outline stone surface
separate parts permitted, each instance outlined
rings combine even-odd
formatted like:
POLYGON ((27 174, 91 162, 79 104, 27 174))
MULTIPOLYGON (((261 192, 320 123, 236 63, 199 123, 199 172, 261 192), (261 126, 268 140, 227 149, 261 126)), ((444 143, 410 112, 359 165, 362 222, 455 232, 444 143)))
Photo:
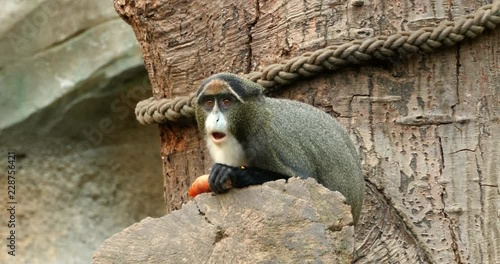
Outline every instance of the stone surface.
POLYGON ((152 95, 138 44, 131 29, 116 14, 111 1, 92 0, 88 1, 49 0, 23 1, 0 0, 2 11, 0 19, 0 158, 1 169, 0 174, 1 205, 0 210, 2 246, 0 253, 0 263, 90 263, 93 252, 107 237, 147 216, 162 216, 164 212, 158 130, 155 126, 143 127, 138 124, 133 113, 135 102, 152 95), (5 166, 8 150, 16 152, 16 257, 8 256, 5 240, 9 231, 5 226, 9 216, 5 206, 7 183, 5 166))
POLYGON ((95 252, 92 263, 96 264, 115 263, 333 263, 351 263, 354 249, 354 230, 350 208, 345 202, 345 198, 340 193, 330 191, 312 179, 304 180, 292 178, 287 183, 283 180, 231 191, 222 195, 201 194, 178 210, 160 218, 147 218, 135 224, 106 240, 102 246, 95 252))
POLYGON ((48 106, 55 101, 78 91, 76 97, 96 87, 89 84, 89 80, 108 79, 127 69, 138 67, 142 67, 143 63, 139 48, 131 29, 117 16, 112 7, 112 2, 95 0, 82 2, 47 0, 31 6, 22 5, 22 11, 31 7, 32 11, 19 17, 12 13, 10 20, 18 22, 0 36, 0 87, 2 94, 0 98, 0 112, 10 112, 0 119, 0 130, 22 121, 40 109, 48 106))

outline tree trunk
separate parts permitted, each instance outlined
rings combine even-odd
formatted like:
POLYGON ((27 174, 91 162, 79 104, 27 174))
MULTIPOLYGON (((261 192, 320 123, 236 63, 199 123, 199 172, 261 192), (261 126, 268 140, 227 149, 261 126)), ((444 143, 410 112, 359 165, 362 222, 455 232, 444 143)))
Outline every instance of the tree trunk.
MULTIPOLYGON (((392 263, 500 263, 500 120, 500 30, 484 32, 482 36, 430 55, 421 55, 347 68, 311 79, 299 81, 273 96, 295 99, 315 106, 338 118, 351 135, 362 156, 366 182, 366 201, 357 231, 357 262, 392 263)), ((452 20, 462 15, 471 13, 492 1, 453 0, 449 1, 371 0, 359 1, 291 0, 261 1, 255 0, 234 2, 229 0, 199 1, 115 0, 115 6, 119 13, 132 27, 142 47, 155 98, 171 98, 195 91, 204 78, 219 72, 247 73, 318 48, 373 36, 384 35, 436 25, 443 20, 452 20)), ((197 176, 207 173, 212 163, 193 123, 160 125, 164 171, 165 204, 167 212, 177 209, 187 200, 187 187, 197 176)))

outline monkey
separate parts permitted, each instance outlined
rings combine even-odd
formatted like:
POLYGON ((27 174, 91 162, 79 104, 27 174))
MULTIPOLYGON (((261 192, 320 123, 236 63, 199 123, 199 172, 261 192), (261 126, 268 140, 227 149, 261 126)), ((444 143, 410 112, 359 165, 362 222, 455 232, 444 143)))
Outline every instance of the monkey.
POLYGON ((210 189, 216 194, 225 192, 232 188, 241 188, 266 182, 293 177, 307 178, 312 176, 319 183, 333 191, 338 191, 343 194, 351 208, 354 223, 356 224, 360 215, 364 193, 364 178, 362 174, 361 161, 355 148, 347 133, 333 117, 310 105, 292 100, 271 98, 264 95, 262 86, 236 75, 228 73, 219 73, 208 78, 202 83, 195 95, 195 115, 199 131, 205 139, 208 151, 214 163, 208 178, 210 189))

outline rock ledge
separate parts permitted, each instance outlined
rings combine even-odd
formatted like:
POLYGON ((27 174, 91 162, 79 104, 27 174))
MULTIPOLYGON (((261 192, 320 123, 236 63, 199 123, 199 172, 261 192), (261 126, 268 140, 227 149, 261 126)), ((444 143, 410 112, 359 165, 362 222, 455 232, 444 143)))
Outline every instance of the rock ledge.
POLYGON ((354 246, 354 230, 350 208, 345 202, 345 198, 340 193, 330 191, 312 179, 304 180, 293 178, 287 182, 283 180, 231 191, 223 195, 203 194, 186 204, 182 209, 160 218, 147 218, 108 238, 94 254, 92 264, 114 263, 302 263, 306 262, 323 263, 351 263, 354 246))

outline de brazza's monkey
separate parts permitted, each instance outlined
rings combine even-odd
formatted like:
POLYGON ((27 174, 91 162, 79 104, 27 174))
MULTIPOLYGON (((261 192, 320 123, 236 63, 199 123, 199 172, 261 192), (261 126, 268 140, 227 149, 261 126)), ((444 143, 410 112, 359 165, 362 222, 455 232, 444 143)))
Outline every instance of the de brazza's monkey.
POLYGON ((209 175, 209 188, 216 193, 222 193, 232 188, 238 188, 296 176, 302 178, 312 177, 331 190, 338 191, 344 195, 352 208, 354 223, 358 221, 363 201, 364 184, 359 157, 348 135, 334 118, 310 105, 290 100, 269 98, 263 95, 263 88, 257 84, 233 74, 223 73, 211 76, 203 82, 196 95, 196 117, 199 129, 205 136, 209 152, 215 163, 209 175))

